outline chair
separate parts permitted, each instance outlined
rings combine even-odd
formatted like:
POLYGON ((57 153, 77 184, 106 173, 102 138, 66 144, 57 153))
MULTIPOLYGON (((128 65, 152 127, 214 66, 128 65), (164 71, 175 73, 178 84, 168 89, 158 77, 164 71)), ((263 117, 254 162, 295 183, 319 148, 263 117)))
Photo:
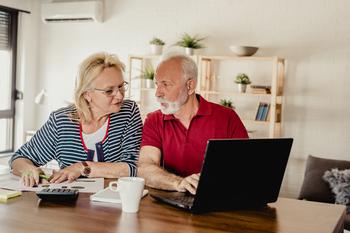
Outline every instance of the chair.
MULTIPOLYGON (((298 199, 304 200, 321 202, 330 203, 335 203, 334 196, 329 187, 327 183, 323 180, 322 176, 324 175, 325 171, 330 170, 333 168, 337 168, 340 170, 346 169, 350 169, 350 161, 329 159, 324 158, 316 157, 309 155, 307 160, 303 183, 302 184, 298 199)), ((345 217, 344 227, 346 230, 350 230, 350 214, 347 214, 345 217)))

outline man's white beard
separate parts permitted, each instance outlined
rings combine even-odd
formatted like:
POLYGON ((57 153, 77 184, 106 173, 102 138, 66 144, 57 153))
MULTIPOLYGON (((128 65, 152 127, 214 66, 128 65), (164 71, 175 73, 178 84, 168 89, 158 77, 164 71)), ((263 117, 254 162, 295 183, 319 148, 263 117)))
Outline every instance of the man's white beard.
POLYGON ((181 92, 179 97, 176 101, 172 102, 164 99, 160 97, 157 97, 157 101, 160 103, 165 103, 168 105, 166 106, 160 105, 160 109, 162 113, 167 115, 169 114, 173 114, 180 110, 181 106, 185 104, 187 102, 188 96, 186 92, 186 91, 182 92, 181 92))

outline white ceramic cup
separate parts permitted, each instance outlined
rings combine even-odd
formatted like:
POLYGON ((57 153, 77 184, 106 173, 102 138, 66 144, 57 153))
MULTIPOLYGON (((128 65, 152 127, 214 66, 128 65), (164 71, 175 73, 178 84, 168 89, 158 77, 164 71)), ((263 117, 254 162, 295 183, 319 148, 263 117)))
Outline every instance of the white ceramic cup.
POLYGON ((117 180, 118 181, 113 181, 109 183, 109 189, 113 191, 118 192, 120 196, 122 205, 122 211, 128 213, 134 213, 138 212, 139 208, 140 200, 141 200, 144 188, 145 181, 143 178, 137 177, 122 177, 117 180))

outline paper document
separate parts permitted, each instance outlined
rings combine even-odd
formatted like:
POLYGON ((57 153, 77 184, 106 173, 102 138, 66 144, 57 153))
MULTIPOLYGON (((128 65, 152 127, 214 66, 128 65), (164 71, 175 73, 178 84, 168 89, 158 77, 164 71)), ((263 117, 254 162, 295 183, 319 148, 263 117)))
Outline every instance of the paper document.
MULTIPOLYGON (((108 187, 90 196, 90 200, 93 201, 102 202, 117 203, 121 203, 119 192, 114 191, 110 190, 108 187)), ((143 192, 143 197, 147 195, 148 194, 148 190, 144 189, 143 192)))
POLYGON ((0 177, 0 188, 2 188, 20 191, 35 191, 33 192, 39 191, 45 188, 60 188, 77 189, 82 193, 95 193, 103 189, 104 187, 104 179, 102 178, 80 178, 73 182, 72 183, 64 182, 57 184, 50 183, 48 184, 39 184, 38 187, 27 187, 22 184, 19 177, 12 174, 7 174, 9 175, 4 175, 0 177))

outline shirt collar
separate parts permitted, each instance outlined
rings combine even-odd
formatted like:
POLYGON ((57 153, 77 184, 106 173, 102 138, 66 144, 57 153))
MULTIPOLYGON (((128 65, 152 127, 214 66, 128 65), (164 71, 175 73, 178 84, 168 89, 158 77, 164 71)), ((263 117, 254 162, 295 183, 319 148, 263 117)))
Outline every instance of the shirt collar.
MULTIPOLYGON (((199 116, 210 115, 212 113, 212 109, 210 103, 203 98, 203 97, 198 94, 196 94, 197 101, 198 99, 199 101, 199 107, 197 112, 195 116, 199 116)), ((173 114, 163 114, 163 119, 166 120, 172 120, 176 119, 173 114)))

